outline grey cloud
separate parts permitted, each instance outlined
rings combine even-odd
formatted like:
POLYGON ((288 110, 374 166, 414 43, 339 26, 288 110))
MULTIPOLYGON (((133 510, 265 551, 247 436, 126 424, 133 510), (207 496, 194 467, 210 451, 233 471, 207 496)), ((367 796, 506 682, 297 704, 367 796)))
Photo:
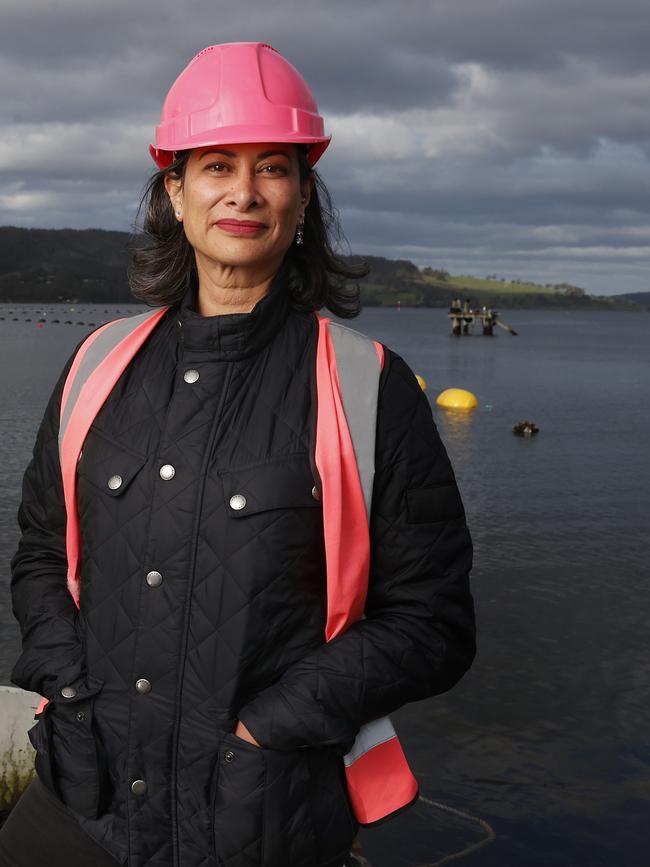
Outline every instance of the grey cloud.
POLYGON ((322 65, 317 69, 313 58, 306 58, 303 64, 297 58, 295 62, 309 82, 313 82, 320 103, 325 110, 336 111, 341 109, 387 113, 397 108, 401 110, 419 105, 432 106, 449 104, 462 83, 461 76, 441 57, 434 54, 403 50, 390 46, 385 46, 371 68, 364 75, 358 53, 341 46, 334 49, 328 59, 326 76, 322 65))
POLYGON ((0 92, 4 122, 0 135, 0 223, 129 229, 143 184, 153 166, 146 151, 167 88, 191 57, 209 42, 265 39, 289 57, 313 87, 324 115, 340 124, 357 114, 361 135, 338 134, 321 164, 354 249, 381 255, 406 255, 421 264, 442 264, 458 271, 484 273, 503 269, 513 276, 554 275, 598 290, 647 288, 644 227, 649 224, 650 92, 650 19, 646 0, 415 0, 399 4, 382 0, 278 0, 273 4, 249 1, 229 9, 214 0, 90 3, 85 0, 4 0, 0 41, 0 92), (382 119, 401 118, 399 147, 384 138, 368 143, 369 115, 382 119), (454 125, 451 141, 437 141, 435 124, 454 125))
POLYGON ((131 76, 130 103, 151 97, 159 87, 159 97, 194 53, 209 42, 265 38, 281 50, 302 70, 329 111, 356 104, 359 109, 375 108, 385 110, 422 101, 434 103, 454 94, 458 79, 450 64, 481 63, 500 70, 562 70, 568 57, 590 61, 619 72, 647 69, 650 21, 645 0, 530 0, 503 0, 496 6, 483 0, 451 0, 405 3, 331 0, 327 4, 286 0, 274 5, 244 4, 225 15, 223 5, 207 0, 185 5, 144 0, 136 4, 121 0, 109 4, 13 2, 3 12, 2 54, 33 72, 39 70, 55 79, 62 72, 81 77, 93 70, 113 74, 142 67, 143 76, 131 76))
MULTIPOLYGON (((639 247, 639 238, 627 239, 637 246, 638 252, 631 257, 628 248, 622 248, 619 256, 609 250, 605 256, 590 252, 588 258, 562 257, 549 251, 550 246, 538 242, 532 233, 514 223, 494 225, 478 221, 462 223, 450 221, 441 215, 414 229, 403 217, 400 221, 392 215, 383 218, 369 212, 352 212, 344 210, 343 215, 352 247, 361 254, 383 256, 388 248, 394 257, 410 259, 420 266, 443 267, 453 272, 482 276, 494 273, 512 279, 526 279, 541 283, 572 282, 598 294, 648 290, 648 282, 644 266, 647 259, 647 247, 639 247)), ((611 240, 596 233, 588 241, 596 246, 599 240, 611 240)))

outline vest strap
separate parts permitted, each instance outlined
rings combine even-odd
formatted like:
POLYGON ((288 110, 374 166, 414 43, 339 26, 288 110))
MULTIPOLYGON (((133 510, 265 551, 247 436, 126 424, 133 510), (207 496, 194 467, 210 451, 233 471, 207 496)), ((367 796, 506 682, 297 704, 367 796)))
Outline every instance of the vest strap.
MULTIPOLYGON (((316 313, 319 326, 317 357, 317 402, 316 465, 321 477, 327 576, 328 618, 326 628, 326 642, 340 635, 354 622, 363 618, 370 570, 370 528, 379 381, 384 361, 382 344, 316 313)), ((410 769, 390 719, 385 717, 361 726, 351 750, 344 757, 347 785, 353 811, 360 824, 368 825, 385 819, 414 801, 418 794, 418 784, 410 769)))
POLYGON ((126 367, 168 308, 164 307, 129 318, 114 320, 91 334, 78 351, 65 384, 62 399, 59 438, 59 450, 67 517, 66 544, 68 567, 68 588, 78 608, 80 592, 78 570, 80 554, 79 524, 76 497, 76 467, 82 447, 90 426, 126 367))

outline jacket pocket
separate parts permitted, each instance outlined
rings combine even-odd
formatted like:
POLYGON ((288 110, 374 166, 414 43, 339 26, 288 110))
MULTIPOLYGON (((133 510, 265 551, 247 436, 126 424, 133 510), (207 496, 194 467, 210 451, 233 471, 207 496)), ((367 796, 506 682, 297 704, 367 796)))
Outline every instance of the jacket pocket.
POLYGON ((147 457, 112 439, 92 426, 83 445, 82 452, 77 465, 77 471, 79 476, 110 497, 120 497, 129 486, 146 461, 147 457))
POLYGON ((37 751, 35 765, 37 773, 42 782, 73 812, 90 819, 97 818, 105 810, 110 793, 105 752, 94 718, 95 697, 104 684, 100 681, 91 678, 91 685, 79 690, 78 696, 72 699, 50 700, 39 716, 39 722, 29 732, 30 741, 37 751))
POLYGON ((342 758, 332 751, 311 749, 284 751, 260 748, 229 733, 223 735, 213 779, 212 806, 216 860, 219 867, 247 867, 252 864, 262 867, 318 867, 331 864, 339 858, 342 865, 350 849, 355 830, 346 793, 342 758))
POLYGON ((230 733, 223 733, 213 774, 211 798, 211 812, 213 824, 213 839, 216 861, 219 867, 248 867, 253 864, 262 866, 262 842, 265 765, 263 750, 230 733))
POLYGON ((320 494, 314 481, 308 455, 301 453, 283 457, 279 459, 235 469, 220 470, 219 475, 222 481, 226 510, 230 517, 239 519, 268 510, 321 507, 320 494))
POLYGON ((313 860, 313 865, 328 865, 339 859, 341 864, 348 857, 352 843, 359 826, 352 814, 347 788, 343 757, 334 749, 320 749, 307 751, 310 780, 310 811, 316 839, 318 857, 313 860))
POLYGON ((36 773, 40 780, 50 791, 58 796, 54 780, 52 761, 52 745, 51 730, 49 718, 50 701, 41 712, 34 717, 38 722, 27 731, 29 739, 36 752, 34 762, 36 773))
POLYGON ((322 863, 312 816, 312 792, 313 786, 309 758, 310 750, 280 751, 264 749, 267 770, 264 795, 263 867, 315 867, 322 863))

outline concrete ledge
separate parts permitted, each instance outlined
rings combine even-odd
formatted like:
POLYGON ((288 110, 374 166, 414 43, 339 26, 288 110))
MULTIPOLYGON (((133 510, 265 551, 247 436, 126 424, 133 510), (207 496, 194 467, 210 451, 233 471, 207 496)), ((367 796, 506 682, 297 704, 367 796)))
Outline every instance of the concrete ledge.
POLYGON ((0 810, 7 811, 14 805, 34 775, 34 751, 27 734, 28 730, 35 725, 34 714, 41 698, 38 694, 26 691, 16 687, 0 685, 0 810))

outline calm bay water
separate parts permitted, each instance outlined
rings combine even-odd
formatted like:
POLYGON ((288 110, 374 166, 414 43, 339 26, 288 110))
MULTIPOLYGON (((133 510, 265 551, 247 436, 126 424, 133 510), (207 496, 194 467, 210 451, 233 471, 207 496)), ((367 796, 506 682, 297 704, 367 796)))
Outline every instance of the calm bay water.
MULTIPOLYGON (((445 387, 466 387, 478 395, 479 409, 468 415, 449 414, 434 407, 434 416, 455 467, 475 545, 473 581, 479 625, 479 653, 473 669, 451 693, 401 709, 393 718, 425 799, 397 819, 361 835, 374 867, 412 867, 432 864, 486 838, 479 818, 495 829, 495 841, 468 855, 462 863, 493 867, 645 867, 650 861, 644 826, 650 807, 650 659, 648 635, 650 612, 650 571, 646 549, 650 511, 650 384, 650 314, 561 311, 514 311, 502 314, 520 333, 452 338, 445 311, 368 309, 349 325, 385 342, 426 379, 430 401, 445 387), (537 423, 541 433, 529 440, 513 436, 511 426, 524 418, 537 423)), ((0 306, 0 425, 3 472, 0 476, 0 683, 6 683, 19 649, 18 630, 10 610, 8 562, 17 544, 16 514, 22 476, 49 393, 66 359, 89 327, 139 307, 78 307, 0 306), (36 325, 44 309, 61 324, 36 325)))

